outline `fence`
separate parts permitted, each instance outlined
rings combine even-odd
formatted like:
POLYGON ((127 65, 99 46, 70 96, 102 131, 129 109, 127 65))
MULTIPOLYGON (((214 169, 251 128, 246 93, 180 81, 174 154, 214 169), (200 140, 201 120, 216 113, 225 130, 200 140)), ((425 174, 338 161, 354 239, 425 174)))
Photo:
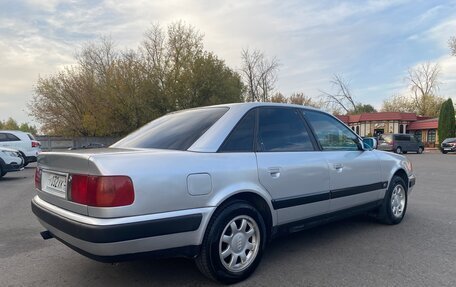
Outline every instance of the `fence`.
POLYGON ((80 148, 87 145, 92 144, 101 144, 105 146, 109 146, 119 140, 121 138, 109 137, 64 137, 42 136, 37 136, 36 139, 41 142, 41 148, 44 150, 69 149, 67 148, 80 148))

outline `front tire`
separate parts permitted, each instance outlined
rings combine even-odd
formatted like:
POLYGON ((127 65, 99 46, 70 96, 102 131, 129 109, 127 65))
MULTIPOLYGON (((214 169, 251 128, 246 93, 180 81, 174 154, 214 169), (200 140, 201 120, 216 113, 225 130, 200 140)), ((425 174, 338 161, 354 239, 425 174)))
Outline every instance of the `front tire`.
POLYGON ((201 249, 201 252, 195 260, 200 271, 206 276, 214 280, 227 284, 232 284, 243 280, 249 277, 254 271, 260 262, 267 240, 267 235, 265 223, 261 214, 252 206, 247 201, 237 200, 221 207, 215 212, 208 225, 201 249))
POLYGON ((386 224, 391 225, 399 224, 405 216, 408 201, 406 185, 403 179, 398 176, 394 176, 385 195, 383 202, 379 209, 379 215, 378 217, 380 221, 386 224))
POLYGON ((422 154, 424 149, 422 148, 424 147, 419 147, 417 152, 418 154, 422 154))
POLYGON ((402 154, 402 148, 401 147, 397 147, 395 150, 395 153, 400 154, 402 154))

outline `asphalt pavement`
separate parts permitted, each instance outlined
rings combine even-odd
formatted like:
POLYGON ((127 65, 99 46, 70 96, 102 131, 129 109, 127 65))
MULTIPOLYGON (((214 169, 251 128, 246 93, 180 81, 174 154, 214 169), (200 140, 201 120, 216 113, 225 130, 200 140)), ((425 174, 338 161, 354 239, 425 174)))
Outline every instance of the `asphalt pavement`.
MULTIPOLYGON (((260 265, 252 277, 238 285, 241 286, 456 286, 456 154, 427 153, 422 155, 407 155, 412 161, 417 177, 417 184, 410 198, 406 216, 401 224, 394 226, 383 225, 366 216, 359 216, 283 237, 271 243, 266 252, 260 265)), ((43 229, 30 211, 30 201, 34 195, 33 186, 34 167, 30 166, 21 172, 7 174, 0 182, 0 286, 157 286, 208 286, 216 284, 200 274, 191 259, 144 260, 114 264, 98 263, 78 254, 54 239, 43 241, 38 233, 43 229)))

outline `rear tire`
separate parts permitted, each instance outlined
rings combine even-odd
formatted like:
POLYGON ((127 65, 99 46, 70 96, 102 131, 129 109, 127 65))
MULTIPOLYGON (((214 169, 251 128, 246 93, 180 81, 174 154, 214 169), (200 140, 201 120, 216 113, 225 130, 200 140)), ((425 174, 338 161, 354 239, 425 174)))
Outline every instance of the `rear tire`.
POLYGON ((378 211, 378 218, 381 222, 385 224, 392 225, 399 224, 405 216, 408 201, 406 184, 402 178, 398 176, 394 176, 392 179, 388 189, 385 194, 383 202, 378 211))
POLYGON ((447 154, 449 152, 447 151, 442 150, 442 152, 441 150, 442 154, 447 154))
POLYGON ((195 260, 197 266, 202 273, 209 278, 227 284, 231 284, 242 281, 251 275, 259 264, 264 250, 266 246, 267 238, 266 228, 264 220, 260 213, 252 206, 248 202, 241 200, 235 200, 220 208, 214 213, 207 227, 200 253, 195 260))
POLYGON ((0 178, 1 178, 5 175, 6 175, 7 172, 3 171, 2 167, 0 165, 0 178))
POLYGON ((402 154, 402 149, 400 146, 395 149, 395 153, 400 154, 402 154))
POLYGON ((27 160, 27 158, 23 152, 21 150, 20 152, 24 161, 24 163, 23 167, 26 167, 29 163, 27 160))

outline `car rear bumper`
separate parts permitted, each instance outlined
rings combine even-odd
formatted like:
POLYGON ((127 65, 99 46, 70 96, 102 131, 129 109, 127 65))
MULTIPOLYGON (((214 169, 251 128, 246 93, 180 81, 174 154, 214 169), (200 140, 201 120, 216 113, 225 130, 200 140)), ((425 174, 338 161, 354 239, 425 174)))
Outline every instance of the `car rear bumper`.
POLYGON ((26 156, 25 159, 26 162, 29 163, 36 162, 37 160, 37 156, 26 156))
POLYGON ((4 160, 0 158, 0 163, 1 167, 4 172, 9 172, 20 171, 24 169, 23 164, 24 164, 21 158, 16 158, 21 161, 19 162, 15 162, 5 163, 5 161, 4 160))
POLYGON ((8 172, 20 171, 24 169, 23 164, 5 164, 4 167, 5 171, 8 172))
POLYGON ((161 255, 172 256, 176 255, 193 256, 201 243, 206 225, 213 208, 204 208, 131 217, 106 219, 84 216, 67 211, 46 202, 36 196, 31 203, 33 212, 37 217, 42 225, 56 238, 85 256, 101 261, 116 261, 128 259, 144 255, 161 255))

